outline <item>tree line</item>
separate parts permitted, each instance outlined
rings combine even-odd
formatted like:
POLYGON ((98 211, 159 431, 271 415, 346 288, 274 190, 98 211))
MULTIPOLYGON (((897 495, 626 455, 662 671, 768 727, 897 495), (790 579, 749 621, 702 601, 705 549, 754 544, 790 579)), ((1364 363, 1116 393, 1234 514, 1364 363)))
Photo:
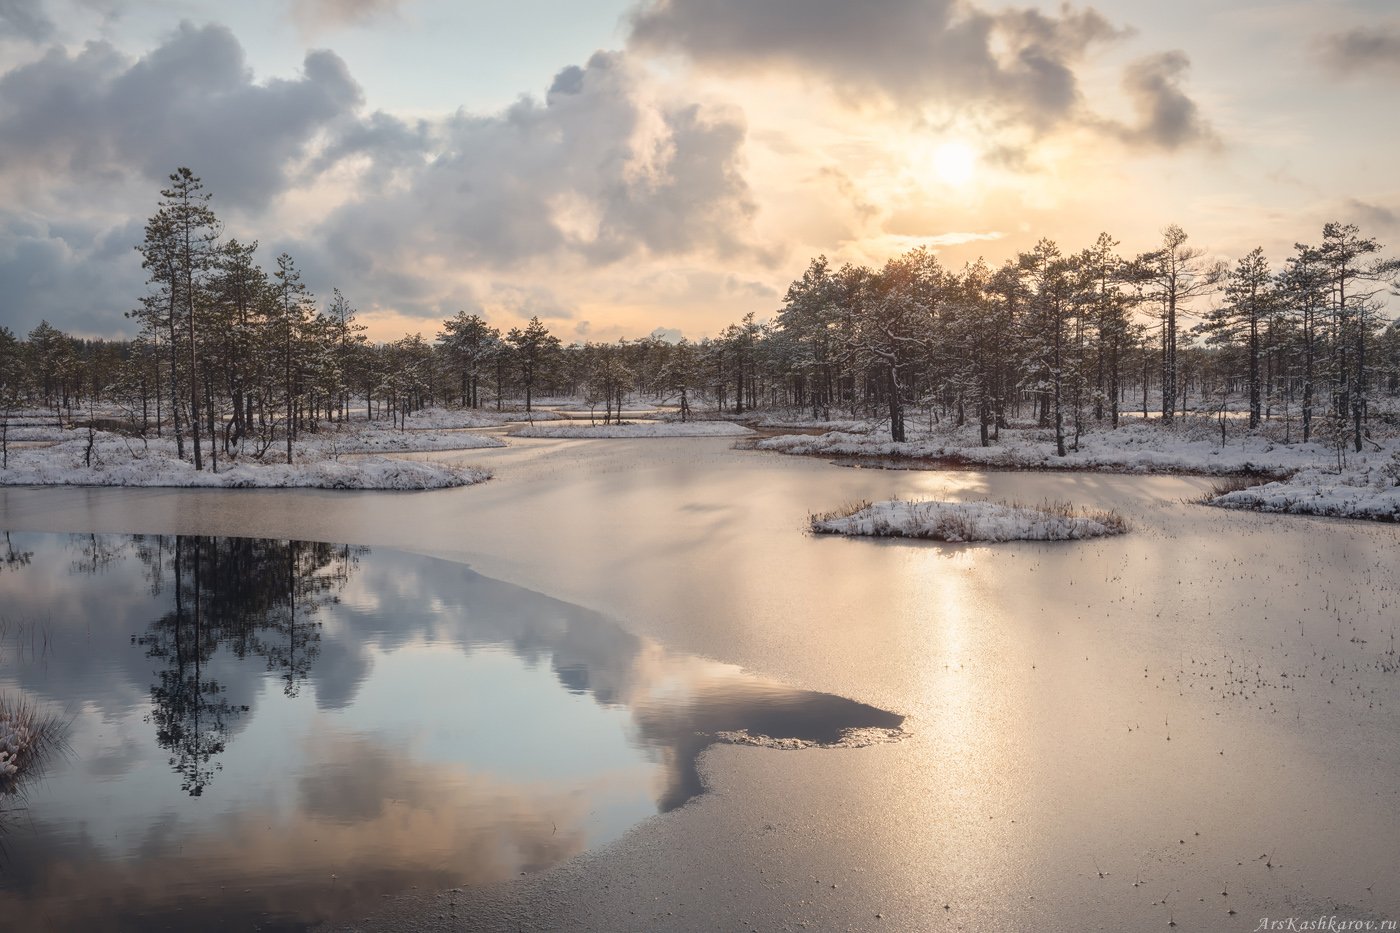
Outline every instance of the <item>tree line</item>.
POLYGON ((528 412, 541 395, 581 398, 611 421, 632 395, 677 405, 683 419, 698 405, 735 415, 766 408, 798 408, 826 421, 836 412, 883 419, 893 440, 905 441, 911 413, 975 426, 982 445, 997 441, 1001 429, 1026 420, 1053 432, 1059 454, 1073 448, 1090 426, 1116 427, 1129 411, 1168 426, 1192 408, 1225 414, 1237 410, 1251 429, 1277 417, 1310 441, 1323 425, 1330 442, 1362 450, 1373 418, 1373 398, 1400 393, 1400 332, 1385 311, 1400 265, 1352 224, 1328 223, 1316 244, 1300 244, 1276 266, 1258 248, 1231 264, 1210 261, 1178 226, 1167 227, 1157 248, 1126 257, 1107 233, 1086 249, 1070 254, 1048 239, 994 267, 982 260, 951 270, 929 248, 913 249, 876 268, 813 259, 767 322, 749 314, 711 339, 668 341, 656 335, 611 343, 562 344, 538 318, 503 332, 478 314, 458 312, 430 340, 417 333, 384 344, 367 341, 355 307, 337 289, 322 307, 306 288, 292 256, 280 254, 270 274, 254 261, 258 243, 226 238, 199 177, 183 167, 172 175, 138 245, 149 286, 131 315, 141 329, 133 340, 93 341, 70 337, 44 321, 23 339, 0 327, 0 446, 14 411, 43 407, 57 416, 143 436, 172 436, 178 456, 203 469, 240 456, 291 458, 298 435, 352 419, 387 420, 402 427, 410 413, 433 404, 497 408, 521 397, 528 412))

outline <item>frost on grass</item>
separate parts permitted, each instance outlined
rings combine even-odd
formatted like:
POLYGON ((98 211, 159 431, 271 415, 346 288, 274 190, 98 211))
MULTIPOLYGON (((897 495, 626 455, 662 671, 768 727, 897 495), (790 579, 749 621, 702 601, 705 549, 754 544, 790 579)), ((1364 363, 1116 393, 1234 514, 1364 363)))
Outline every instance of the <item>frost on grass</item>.
POLYGON ((837 512, 813 515, 810 520, 811 530, 817 533, 859 536, 921 538, 953 542, 998 542, 1024 540, 1074 540, 1122 534, 1129 530, 1126 522, 1117 512, 1077 510, 1063 503, 1046 503, 1034 508, 1012 503, 981 501, 966 502, 893 500, 874 503, 862 502, 837 512))
POLYGON ((304 454, 315 452, 333 456, 340 454, 425 452, 506 447, 505 443, 499 439, 452 429, 412 429, 412 418, 409 430, 405 431, 376 427, 345 433, 334 432, 322 435, 306 436, 299 444, 304 454))
POLYGON ((470 485, 490 478, 490 471, 474 467, 372 456, 339 460, 323 446, 299 450, 294 464, 263 461, 244 456, 231 464, 221 460, 219 472, 194 470, 193 465, 176 457, 173 442, 166 438, 143 442, 97 431, 90 451, 85 432, 77 432, 81 437, 50 446, 10 451, 8 469, 0 469, 0 485, 48 485, 251 488, 308 488, 386 490, 424 490, 470 485))
POLYGON ((909 734, 905 729, 899 728, 864 727, 843 730, 837 742, 826 743, 796 738, 776 738, 743 730, 722 731, 715 734, 716 740, 728 744, 758 747, 781 750, 797 750, 811 748, 862 748, 878 744, 888 744, 900 741, 909 734))
POLYGON ((1400 453, 1391 462, 1378 468, 1364 464, 1345 470, 1303 469, 1287 479, 1258 485, 1239 483, 1218 486, 1201 501, 1217 507, 1275 513, 1325 516, 1390 522, 1400 521, 1400 453))
POLYGON ((690 422, 645 422, 604 425, 572 424, 561 425, 555 424, 526 426, 513 432, 515 436, 550 438, 610 438, 743 436, 753 433, 749 428, 729 422, 715 421, 694 421, 690 422))
POLYGON ((1324 443, 1287 444, 1263 431, 1232 436, 1223 446, 1208 419, 1195 418, 1169 428, 1153 423, 1125 423, 1117 429, 1088 431, 1079 440, 1078 449, 1069 449, 1064 457, 1057 456, 1053 431, 1034 427, 1003 428, 1000 439, 983 448, 974 427, 946 424, 931 428, 910 423, 908 442, 891 442, 875 421, 852 430, 847 426, 818 435, 802 434, 782 435, 759 441, 757 448, 781 453, 890 459, 933 460, 991 469, 1074 470, 1137 473, 1182 473, 1221 475, 1248 473, 1279 476, 1335 459, 1334 449, 1324 443))
MULTIPOLYGON (((63 746, 67 723, 58 716, 42 713, 35 704, 26 699, 0 695, 0 797, 13 796, 21 793, 26 778, 40 774, 48 757, 63 746)), ((4 805, 0 802, 0 816, 4 811, 4 805)))

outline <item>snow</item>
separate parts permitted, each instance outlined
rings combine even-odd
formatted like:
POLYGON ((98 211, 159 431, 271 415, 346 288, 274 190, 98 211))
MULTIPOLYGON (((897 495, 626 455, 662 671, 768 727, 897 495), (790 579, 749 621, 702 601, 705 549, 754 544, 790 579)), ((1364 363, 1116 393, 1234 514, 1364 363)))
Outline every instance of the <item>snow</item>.
POLYGON ((890 744, 900 741, 909 735, 907 731, 897 728, 864 727, 842 730, 839 739, 831 743, 826 743, 790 737, 776 738, 743 730, 718 731, 714 735, 716 740, 722 743, 780 750, 802 750, 812 748, 862 748, 878 744, 890 744))
POLYGON ((18 425, 11 423, 8 427, 6 436, 10 442, 54 441, 63 439, 67 435, 67 431, 54 422, 46 424, 30 424, 18 425))
MULTIPOLYGON (((1093 470, 1136 473, 1188 473, 1208 475, 1261 474, 1280 476, 1335 461, 1334 448, 1324 443, 1286 444, 1264 433, 1233 433, 1222 448, 1217 429, 1199 422, 1165 428, 1154 423, 1130 422, 1115 430, 1096 430, 1082 435, 1078 451, 1068 450, 1065 457, 1057 457, 1053 431, 1035 428, 1002 429, 1000 440, 985 448, 979 445, 975 426, 933 429, 909 426, 909 441, 896 444, 880 434, 876 423, 868 423, 863 431, 833 431, 818 435, 783 435, 759 441, 757 448, 790 454, 842 455, 898 459, 928 459, 989 468, 1093 470)), ((1390 447, 1381 454, 1356 455, 1361 458, 1389 458, 1390 447)))
MULTIPOLYGON (((600 403, 592 404, 586 401, 574 400, 563 400, 545 401, 535 400, 532 405, 535 414, 555 412, 579 412, 583 413, 596 412, 601 416, 605 406, 600 403)), ((654 406, 644 403, 628 404, 624 403, 622 411, 631 414, 653 414, 658 411, 654 406)))
POLYGON ((1268 424, 1253 433, 1236 422, 1228 426, 1226 443, 1222 446, 1216 419, 1192 416, 1168 428, 1154 422, 1127 420, 1116 430, 1104 428, 1082 434, 1078 450, 1057 457, 1053 430, 1020 426, 1002 430, 1000 440, 982 448, 975 424, 960 427, 907 424, 909 440, 899 444, 886 439, 887 426, 879 421, 853 422, 825 433, 782 435, 757 442, 756 448, 780 453, 932 462, 934 466, 1000 469, 1027 469, 1258 476, 1262 485, 1207 497, 1204 502, 1226 508, 1400 522, 1400 437, 1377 438, 1361 453, 1346 451, 1344 467, 1337 469, 1337 449, 1325 440, 1285 444, 1279 424, 1268 424))
POLYGON ((482 409, 453 409, 433 407, 409 414, 406 420, 406 426, 409 430, 478 428, 499 426, 509 421, 518 420, 523 417, 523 413, 482 409))
POLYGON ((998 502, 980 501, 965 502, 892 500, 860 505, 848 513, 811 517, 811 529, 817 533, 863 536, 924 538, 953 542, 1000 542, 1018 540, 1071 540, 1121 534, 1127 531, 1127 524, 1113 513, 1077 513, 1065 506, 1050 506, 1040 509, 998 502))
POLYGON ((1400 485, 1396 484, 1395 468, 1374 468, 1367 466, 1339 471, 1315 469, 1302 470, 1287 479, 1211 497, 1207 502, 1218 507, 1276 513, 1301 514, 1395 522, 1400 520, 1400 485))
POLYGON ((566 424, 550 424, 526 426, 512 432, 513 436, 548 438, 611 438, 744 436, 753 433, 749 428, 731 422, 711 421, 681 422, 638 422, 608 425, 566 424))
POLYGON ((302 450, 315 450, 331 454, 404 452, 418 452, 505 447, 505 443, 499 439, 457 430, 397 430, 381 427, 365 427, 351 432, 327 432, 303 435, 297 443, 302 450))
POLYGON ((489 479, 490 472, 479 468, 369 456, 340 461, 326 457, 326 444, 297 445, 297 461, 291 464, 255 460, 246 456, 232 464, 220 458, 220 472, 197 471, 191 463, 176 458, 174 440, 163 438, 143 441, 96 431, 91 466, 86 464, 87 432, 78 430, 73 438, 48 447, 11 450, 8 469, 0 469, 0 485, 70 485, 103 486, 263 488, 302 487, 344 489, 419 490, 468 485, 489 479))
POLYGON ((0 718, 0 786, 5 786, 17 777, 22 766, 25 757, 35 742, 36 738, 28 724, 12 718, 0 718))

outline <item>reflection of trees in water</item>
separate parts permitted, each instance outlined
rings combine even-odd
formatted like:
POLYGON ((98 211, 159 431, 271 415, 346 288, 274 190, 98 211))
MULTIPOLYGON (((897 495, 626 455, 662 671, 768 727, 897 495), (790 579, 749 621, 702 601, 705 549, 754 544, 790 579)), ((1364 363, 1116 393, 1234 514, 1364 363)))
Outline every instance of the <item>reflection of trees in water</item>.
MULTIPOLYGON (((266 659, 268 670, 279 672, 286 695, 296 696, 320 650, 319 610, 349 578, 365 549, 342 545, 258 539, 191 536, 139 536, 133 540, 154 594, 170 594, 170 609, 132 641, 146 648, 147 656, 163 663, 151 688, 153 720, 160 745, 171 752, 170 764, 182 777, 182 787, 192 796, 200 795, 219 767, 215 759, 225 748, 232 723, 249 708, 229 701, 224 684, 210 674, 211 663, 221 647, 242 660, 254 655, 266 659)), ((74 562, 79 572, 100 572, 101 562, 74 562)))
POLYGON ((3 549, 0 549, 0 571, 7 570, 17 570, 29 565, 33 557, 33 551, 27 551, 18 549, 14 546, 10 532, 6 531, 3 535, 3 549))
POLYGON ((129 551, 130 543, 129 539, 95 534, 72 535, 68 542, 68 549, 76 554, 71 566, 74 573, 93 575, 103 572, 112 564, 124 558, 129 551))

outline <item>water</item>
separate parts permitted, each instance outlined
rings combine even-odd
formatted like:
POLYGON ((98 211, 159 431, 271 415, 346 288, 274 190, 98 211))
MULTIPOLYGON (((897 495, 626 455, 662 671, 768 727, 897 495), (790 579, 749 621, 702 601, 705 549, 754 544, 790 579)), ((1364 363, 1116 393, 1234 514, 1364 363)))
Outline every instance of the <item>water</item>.
POLYGON ((895 737, 904 717, 829 694, 793 689, 724 664, 668 652, 591 611, 479 575, 459 564, 380 548, 251 538, 12 533, 0 545, 0 693, 27 696, 65 715, 67 746, 4 798, 0 916, 27 929, 273 927, 344 918, 386 893, 498 881, 542 869, 615 838, 649 815, 678 808, 703 790, 696 759, 715 741, 787 746, 858 744, 895 737))
MULTIPOLYGON (((427 554, 601 614, 669 657, 706 657, 817 693, 850 698, 907 716, 902 742, 791 754, 719 742, 699 759, 708 793, 562 865, 507 885, 500 928, 640 928, 869 928, 877 911, 890 929, 1155 929, 1253 931, 1262 917, 1400 918, 1400 643, 1400 527, 1230 512, 1190 504, 1210 479, 1079 474, 847 470, 820 460, 732 450, 732 439, 578 441, 510 438, 510 448, 426 456, 492 467, 496 477, 481 486, 417 494, 234 490, 0 489, 0 526, 34 531, 187 533, 342 541, 427 554), (1121 538, 1066 544, 962 545, 844 540, 806 534, 806 516, 854 500, 899 497, 1053 499, 1123 512, 1133 529, 1121 538)), ((149 679, 133 695, 149 704, 149 679)))

